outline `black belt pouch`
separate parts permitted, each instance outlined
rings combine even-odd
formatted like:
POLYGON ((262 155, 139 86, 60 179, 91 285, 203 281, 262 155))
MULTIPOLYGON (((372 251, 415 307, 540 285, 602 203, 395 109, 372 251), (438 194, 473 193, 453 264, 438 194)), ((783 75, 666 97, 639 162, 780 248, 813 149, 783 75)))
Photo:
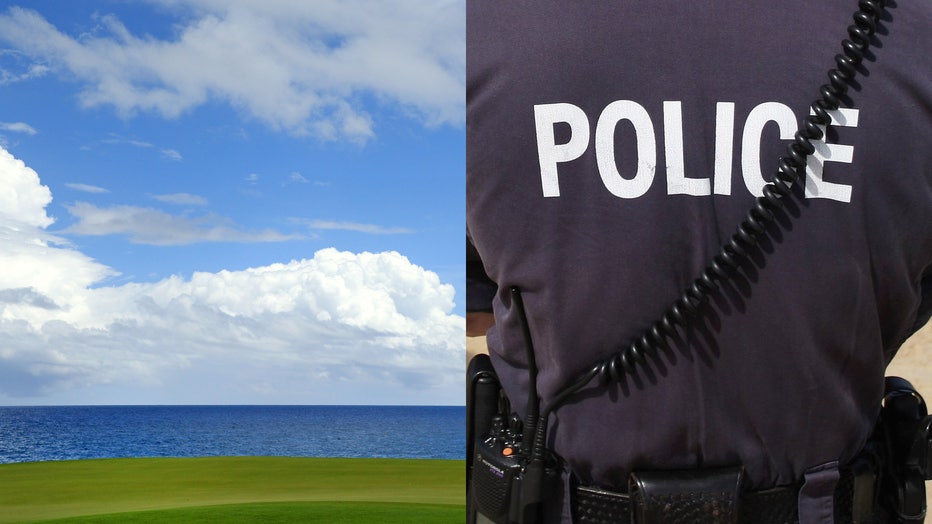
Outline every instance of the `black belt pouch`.
POLYGON ((743 468, 738 467, 695 470, 645 472, 631 473, 629 484, 634 522, 641 524, 705 523, 724 524, 737 524, 741 489, 743 481, 743 468))

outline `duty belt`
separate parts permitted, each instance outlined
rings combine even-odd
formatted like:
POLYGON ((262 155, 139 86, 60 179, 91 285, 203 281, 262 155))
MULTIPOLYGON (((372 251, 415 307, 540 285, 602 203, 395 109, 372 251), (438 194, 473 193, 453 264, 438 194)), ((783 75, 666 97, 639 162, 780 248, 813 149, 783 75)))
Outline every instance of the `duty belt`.
MULTIPOLYGON (((749 491, 741 489, 742 473, 740 468, 638 473, 632 474, 628 492, 622 493, 589 486, 577 486, 573 489, 572 500, 573 522, 579 524, 651 523, 692 523, 781 524, 798 522, 798 498, 800 486, 785 486, 759 491, 749 491)), ((865 467, 858 471, 848 468, 842 471, 834 494, 835 522, 848 523, 875 522, 875 510, 874 487, 876 475, 865 467)))

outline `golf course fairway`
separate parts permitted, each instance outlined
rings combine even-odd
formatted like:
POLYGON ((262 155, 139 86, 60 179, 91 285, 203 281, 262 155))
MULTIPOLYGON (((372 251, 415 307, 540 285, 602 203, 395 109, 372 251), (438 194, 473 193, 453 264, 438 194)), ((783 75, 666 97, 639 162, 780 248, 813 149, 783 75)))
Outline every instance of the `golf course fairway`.
POLYGON ((0 523, 44 521, 86 523, 253 522, 288 523, 292 522, 351 523, 456 523, 465 521, 465 466, 463 461, 447 460, 291 458, 286 457, 206 457, 184 458, 109 459, 6 464, 0 465, 0 523))

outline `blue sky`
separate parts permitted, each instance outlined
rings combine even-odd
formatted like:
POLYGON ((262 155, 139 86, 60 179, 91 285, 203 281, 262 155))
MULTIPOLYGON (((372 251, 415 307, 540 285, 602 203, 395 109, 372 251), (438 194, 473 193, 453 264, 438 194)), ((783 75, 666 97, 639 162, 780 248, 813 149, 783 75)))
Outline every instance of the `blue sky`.
POLYGON ((465 136, 465 16, 463 2, 181 0, 114 2, 0 2, 0 268, 0 404, 277 404, 461 404, 463 399, 464 283, 463 241, 465 136))

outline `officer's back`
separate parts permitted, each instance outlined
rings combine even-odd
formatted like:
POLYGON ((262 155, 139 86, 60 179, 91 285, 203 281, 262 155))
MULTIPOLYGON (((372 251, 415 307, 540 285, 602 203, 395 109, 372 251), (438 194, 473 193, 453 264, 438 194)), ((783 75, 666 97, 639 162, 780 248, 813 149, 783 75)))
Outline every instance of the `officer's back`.
MULTIPOLYGON (((521 290, 540 374, 537 382, 544 411, 564 386, 641 335, 709 264, 777 169, 778 161, 826 79, 857 6, 851 2, 669 2, 576 3, 471 1, 468 6, 467 222, 470 235, 498 291, 494 303, 496 322, 488 337, 493 362, 509 396, 523 415, 528 360, 510 288, 521 290)), ((561 492, 547 500, 546 514, 570 518, 570 475, 581 485, 626 491, 632 472, 742 466, 749 491, 810 483, 798 496, 801 520, 831 513, 833 492, 847 465, 863 450, 877 420, 885 367, 903 341, 929 317, 932 257, 932 68, 932 8, 928 2, 891 2, 857 77, 802 178, 748 258, 666 346, 611 384, 585 386, 551 414, 546 443, 566 464, 561 492)))

